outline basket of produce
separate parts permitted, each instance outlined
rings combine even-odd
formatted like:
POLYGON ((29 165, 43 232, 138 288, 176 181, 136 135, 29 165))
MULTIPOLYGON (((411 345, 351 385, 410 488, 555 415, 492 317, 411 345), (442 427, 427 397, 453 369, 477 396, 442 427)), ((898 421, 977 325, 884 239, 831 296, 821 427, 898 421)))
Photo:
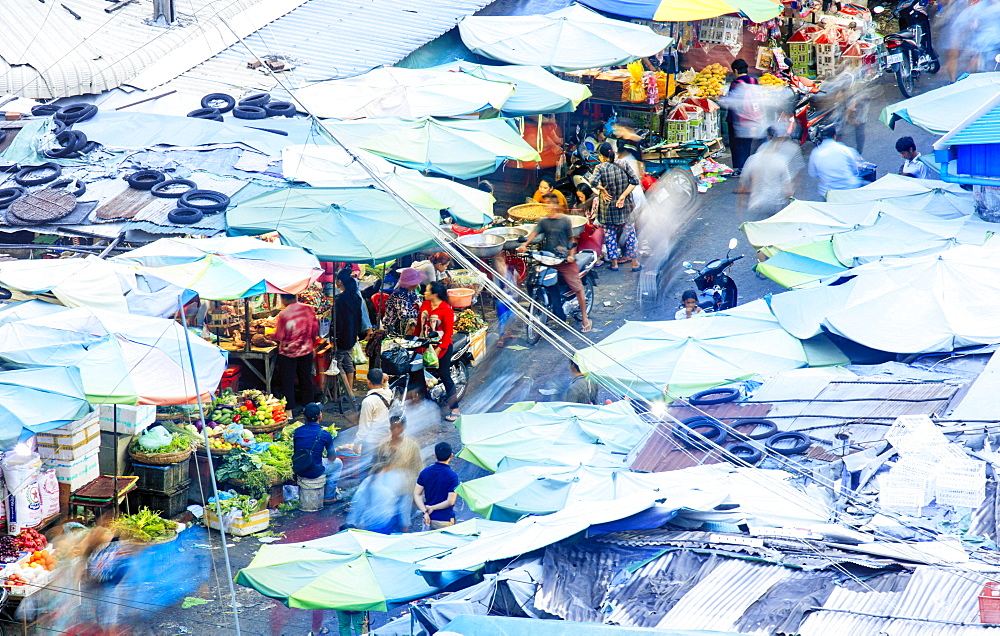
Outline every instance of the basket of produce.
POLYGON ((210 429, 227 426, 234 423, 239 423, 250 432, 256 434, 278 431, 286 425, 288 420, 285 410, 285 400, 276 398, 254 389, 244 391, 237 395, 227 391, 213 401, 212 409, 206 413, 206 420, 210 429))
POLYGON ((487 323, 477 314, 471 309, 467 309, 459 314, 454 323, 454 330, 469 333, 475 332, 482 328, 487 326, 487 323))
POLYGON ((206 506, 204 520, 207 527, 217 530, 224 528, 227 533, 236 536, 244 536, 266 530, 269 525, 270 517, 266 499, 257 500, 245 495, 240 495, 230 491, 219 493, 219 500, 217 504, 213 497, 206 506), (221 508, 221 520, 218 515, 221 508))
POLYGON ((192 444, 189 436, 179 433, 172 433, 162 426, 155 426, 140 435, 130 446, 129 454, 134 462, 150 465, 167 465, 182 462, 192 454, 192 444))
POLYGON ((163 543, 174 540, 177 535, 179 524, 173 521, 163 519, 158 512, 153 511, 143 506, 136 514, 119 516, 112 521, 110 528, 114 531, 118 532, 123 539, 131 540, 146 543, 163 543))
POLYGON ((549 210, 547 205, 540 203, 528 203, 509 207, 508 214, 509 217, 517 220, 535 222, 548 214, 549 210))

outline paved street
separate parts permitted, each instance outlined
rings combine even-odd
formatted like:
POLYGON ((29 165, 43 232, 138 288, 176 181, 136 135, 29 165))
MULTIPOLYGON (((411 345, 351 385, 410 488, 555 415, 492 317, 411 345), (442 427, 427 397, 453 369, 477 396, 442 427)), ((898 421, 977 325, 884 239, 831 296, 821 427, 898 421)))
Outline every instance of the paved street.
MULTIPOLYGON (((592 316, 594 327, 589 339, 597 342, 629 320, 671 319, 682 291, 691 287, 691 275, 685 274, 681 262, 690 260, 695 266, 724 254, 729 239, 735 237, 741 241, 734 253, 747 256, 733 268, 733 276, 739 286, 741 303, 783 290, 777 285, 752 273, 753 251, 736 225, 736 179, 731 179, 696 197, 697 209, 692 210, 667 265, 660 276, 662 291, 658 302, 641 305, 635 301, 639 277, 625 266, 616 273, 601 269, 592 316)), ((523 324, 518 329, 519 338, 505 349, 495 349, 497 334, 491 331, 488 342, 491 352, 485 362, 473 370, 467 394, 461 405, 463 413, 496 412, 515 402, 560 400, 570 378, 565 357, 543 340, 531 348, 523 341, 523 324)), ((899 136, 911 135, 922 152, 929 154, 934 137, 904 122, 894 132, 877 120, 883 106, 902 99, 891 76, 879 80, 868 123, 864 158, 878 165, 878 176, 897 171, 901 162, 892 145, 899 136)), ((170 612, 157 621, 156 634, 199 633, 230 634, 222 625, 231 623, 221 550, 212 550, 219 576, 210 580, 203 597, 214 599, 208 605, 170 612)), ((291 513, 275 524, 286 540, 301 541, 336 532, 344 521, 344 507, 340 505, 315 514, 291 513)), ((436 417, 434 408, 409 414, 410 432, 420 441, 425 459, 431 456, 434 444, 443 440, 457 446, 460 440, 454 426, 436 417)), ((269 634, 274 605, 251 588, 235 587, 241 608, 243 634, 269 634)), ((310 628, 310 613, 279 608, 277 613, 284 625, 281 634, 305 634, 310 628)), ((260 545, 256 538, 232 539, 231 558, 234 572, 248 563, 260 545)), ((486 472, 457 458, 453 465, 463 481, 483 476, 486 472)), ((805 174, 799 181, 796 198, 817 200, 812 180, 805 174)), ((922 78, 923 91, 945 83, 945 77, 922 78)), ((473 516, 460 500, 457 508, 460 519, 473 516)), ((333 410, 329 416, 341 426, 351 425, 333 410)), ((387 616, 372 612, 373 624, 383 623, 387 616)), ((350 492, 357 480, 346 480, 341 484, 350 492)), ((345 441, 353 438, 350 429, 341 435, 345 441)), ((334 616, 330 613, 325 625, 330 626, 334 616)), ((557 332, 572 341, 564 330, 557 332)), ((728 154, 720 160, 728 164, 728 154)))

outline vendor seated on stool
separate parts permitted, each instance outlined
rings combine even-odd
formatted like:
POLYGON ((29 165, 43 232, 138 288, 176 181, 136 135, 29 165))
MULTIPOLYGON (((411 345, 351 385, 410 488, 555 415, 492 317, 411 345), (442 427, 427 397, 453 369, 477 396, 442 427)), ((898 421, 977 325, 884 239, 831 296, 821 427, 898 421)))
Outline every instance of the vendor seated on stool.
POLYGON ((328 504, 337 501, 337 487, 343 468, 343 461, 335 456, 334 439, 330 432, 322 428, 319 424, 322 418, 322 412, 320 403, 313 402, 306 405, 304 409, 305 423, 293 432, 293 456, 299 453, 300 449, 311 450, 313 457, 313 466, 307 470, 296 472, 296 476, 307 479, 315 479, 325 474, 327 478, 324 496, 324 503, 328 504), (324 449, 327 453, 324 461, 324 449))

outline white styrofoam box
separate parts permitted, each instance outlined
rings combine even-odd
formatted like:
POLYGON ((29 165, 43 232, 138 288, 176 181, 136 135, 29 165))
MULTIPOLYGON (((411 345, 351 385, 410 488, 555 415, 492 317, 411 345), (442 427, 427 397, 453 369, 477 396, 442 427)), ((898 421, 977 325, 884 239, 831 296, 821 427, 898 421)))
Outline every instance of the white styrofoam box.
POLYGON ((49 460, 45 461, 55 469, 57 480, 61 483, 66 483, 71 490, 77 490, 100 476, 100 472, 98 460, 98 452, 94 451, 89 455, 71 461, 49 460))
POLYGON ((38 453, 42 459, 54 459, 62 461, 72 461, 86 456, 93 453, 99 449, 101 440, 99 431, 95 431, 95 434, 89 438, 77 444, 71 446, 45 443, 42 439, 39 440, 38 449, 38 453))
POLYGON ((143 430, 155 421, 156 413, 156 405, 99 405, 99 413, 101 430, 120 433, 135 433, 143 430))
POLYGON ((75 429, 71 432, 55 429, 42 433, 36 435, 38 446, 74 447, 78 447, 94 438, 99 438, 100 430, 100 426, 96 416, 89 425, 75 429))
MULTIPOLYGON (((265 509, 254 513, 244 520, 242 512, 237 511, 236 517, 227 533, 236 536, 244 536, 265 530, 269 527, 270 517, 269 510, 265 509)), ((205 522, 208 527, 219 531, 221 524, 210 504, 205 509, 205 522)))

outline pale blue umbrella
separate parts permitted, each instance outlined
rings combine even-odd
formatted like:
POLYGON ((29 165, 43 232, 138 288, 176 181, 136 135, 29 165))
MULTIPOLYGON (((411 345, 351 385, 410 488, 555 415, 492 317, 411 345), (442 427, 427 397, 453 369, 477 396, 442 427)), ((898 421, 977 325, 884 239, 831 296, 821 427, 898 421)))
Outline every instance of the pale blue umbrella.
POLYGON ((0 371, 0 449, 9 450, 19 441, 23 441, 34 434, 50 430, 83 418, 92 410, 86 398, 79 370, 74 367, 43 367, 0 371))

